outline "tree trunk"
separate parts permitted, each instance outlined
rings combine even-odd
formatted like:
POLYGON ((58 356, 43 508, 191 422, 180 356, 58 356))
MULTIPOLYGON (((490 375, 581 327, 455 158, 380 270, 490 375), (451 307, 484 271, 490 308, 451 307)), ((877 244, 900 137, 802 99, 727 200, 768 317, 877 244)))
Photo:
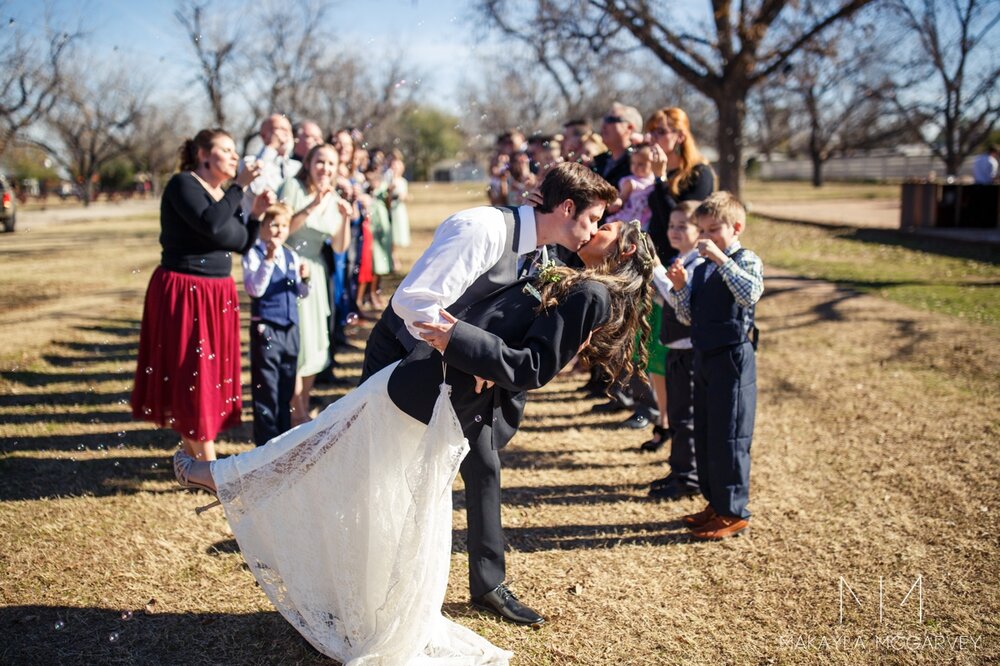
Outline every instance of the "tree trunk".
POLYGON ((821 155, 817 152, 812 152, 810 157, 812 162, 812 183, 815 188, 821 188, 823 185, 823 167, 824 161, 821 155))
POLYGON ((714 100, 718 111, 719 123, 717 141, 719 156, 718 163, 719 189, 728 191, 738 198, 741 197, 743 169, 743 134, 746 109, 746 93, 736 94, 726 94, 730 91, 726 91, 719 97, 714 100))

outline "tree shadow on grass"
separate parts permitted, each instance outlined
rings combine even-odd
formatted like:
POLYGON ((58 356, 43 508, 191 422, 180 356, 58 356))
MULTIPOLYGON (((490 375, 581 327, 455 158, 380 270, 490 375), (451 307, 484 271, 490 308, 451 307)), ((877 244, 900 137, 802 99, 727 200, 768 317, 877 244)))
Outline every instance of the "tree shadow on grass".
MULTIPOLYGON (((605 549, 629 545, 655 546, 662 545, 679 545, 697 542, 679 519, 667 521, 626 524, 576 524, 552 526, 518 527, 505 526, 504 531, 508 549, 528 553, 561 550, 582 550, 605 549)), ((453 530, 452 553, 466 553, 467 529, 453 530)))
MULTIPOLYGON (((57 497, 63 497, 131 495, 140 492, 157 492, 144 487, 147 482, 174 482, 174 477, 170 455, 166 453, 157 456, 127 457, 116 457, 110 454, 106 457, 73 459, 61 458, 34 458, 18 456, 0 457, 0 501, 26 501, 57 497)), ((180 492, 179 487, 171 487, 167 492, 180 492)))
POLYGON ((165 455, 172 454, 181 437, 172 431, 164 429, 152 430, 143 429, 116 432, 110 428, 107 432, 57 435, 19 436, 0 439, 0 452, 33 451, 60 451, 75 452, 112 450, 120 445, 130 448, 149 449, 162 449, 165 455), (126 433, 120 437, 119 432, 126 433))
POLYGON ((922 236, 899 230, 867 228, 840 229, 839 237, 844 239, 861 243, 893 246, 915 251, 956 258, 967 259, 989 263, 1000 263, 1000 246, 990 243, 936 236, 922 236))
POLYGON ((5 638, 0 644, 0 663, 13 664, 152 664, 175 663, 206 665, 225 664, 282 664, 287 663, 327 665, 338 663, 314 650, 278 612, 272 611, 241 614, 158 612, 155 603, 149 613, 144 610, 147 599, 137 599, 130 608, 114 608, 23 605, 0 608, 0 632, 5 638))
MULTIPOLYGON (((633 467, 642 463, 637 461, 625 462, 589 462, 576 459, 576 451, 554 451, 509 450, 505 449, 500 452, 501 464, 502 469, 548 469, 571 470, 602 469, 612 469, 626 467, 633 467)), ((662 464, 661 460, 649 461, 649 464, 662 464)), ((553 430, 564 430, 564 426, 551 428, 553 430)))

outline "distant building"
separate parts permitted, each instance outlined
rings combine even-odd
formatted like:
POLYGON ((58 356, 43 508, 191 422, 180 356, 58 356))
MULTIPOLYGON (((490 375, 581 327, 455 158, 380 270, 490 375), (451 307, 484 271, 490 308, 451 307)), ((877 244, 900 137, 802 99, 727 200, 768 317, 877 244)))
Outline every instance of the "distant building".
POLYGON ((481 164, 473 160, 458 161, 450 160, 438 162, 431 170, 432 180, 436 182, 463 182, 482 181, 486 179, 484 171, 481 164))

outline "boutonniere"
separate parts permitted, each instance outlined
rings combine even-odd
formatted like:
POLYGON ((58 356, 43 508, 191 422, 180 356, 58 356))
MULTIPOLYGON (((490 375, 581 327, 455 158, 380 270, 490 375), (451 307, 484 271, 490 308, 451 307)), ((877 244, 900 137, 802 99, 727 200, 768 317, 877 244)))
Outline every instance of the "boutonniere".
MULTIPOLYGON (((557 264, 553 261, 549 260, 542 263, 535 263, 536 270, 532 280, 540 286, 550 283, 555 283, 560 282, 563 276, 557 271, 557 264)), ((538 288, 529 281, 523 288, 523 293, 531 295, 540 302, 542 301, 542 295, 538 288)))
POLYGON ((553 261, 549 260, 541 264, 538 270, 537 279, 540 284, 555 283, 560 282, 563 276, 557 271, 557 264, 553 261))

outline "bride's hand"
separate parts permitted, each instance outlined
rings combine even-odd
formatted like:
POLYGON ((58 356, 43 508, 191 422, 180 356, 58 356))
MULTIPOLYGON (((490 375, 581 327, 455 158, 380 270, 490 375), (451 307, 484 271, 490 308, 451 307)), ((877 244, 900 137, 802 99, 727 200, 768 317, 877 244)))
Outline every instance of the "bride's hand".
POLYGON ((443 354, 449 342, 454 325, 458 320, 442 308, 439 315, 447 323, 418 322, 414 322, 414 326, 425 331, 419 335, 422 339, 439 352, 443 354))

